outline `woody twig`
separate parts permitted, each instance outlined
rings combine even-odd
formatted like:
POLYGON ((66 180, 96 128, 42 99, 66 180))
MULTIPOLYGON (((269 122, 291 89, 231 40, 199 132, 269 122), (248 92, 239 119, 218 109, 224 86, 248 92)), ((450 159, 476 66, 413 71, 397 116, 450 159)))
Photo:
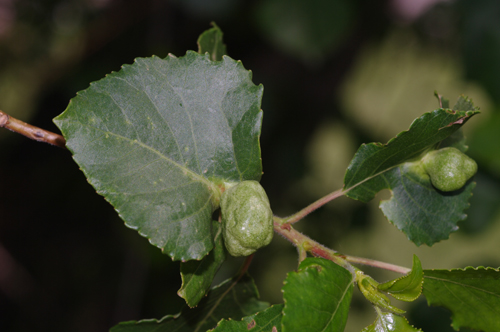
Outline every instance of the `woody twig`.
POLYGON ((34 126, 14 118, 4 112, 0 111, 0 127, 3 127, 12 131, 23 135, 29 138, 40 142, 44 142, 49 144, 63 148, 66 148, 66 142, 63 136, 40 128, 34 126))

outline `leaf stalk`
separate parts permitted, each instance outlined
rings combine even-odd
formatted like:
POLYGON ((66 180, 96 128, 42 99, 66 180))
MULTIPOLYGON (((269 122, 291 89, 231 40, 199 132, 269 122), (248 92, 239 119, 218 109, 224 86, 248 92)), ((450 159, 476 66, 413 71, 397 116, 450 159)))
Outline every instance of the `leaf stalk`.
POLYGON ((1 111, 0 112, 0 126, 25 136, 33 140, 46 143, 63 148, 66 148, 66 142, 63 136, 34 126, 17 119, 1 111))
POLYGON ((344 189, 340 189, 333 192, 323 197, 296 213, 289 217, 283 219, 285 223, 292 224, 298 222, 312 212, 321 207, 327 203, 341 196, 345 193, 344 189))

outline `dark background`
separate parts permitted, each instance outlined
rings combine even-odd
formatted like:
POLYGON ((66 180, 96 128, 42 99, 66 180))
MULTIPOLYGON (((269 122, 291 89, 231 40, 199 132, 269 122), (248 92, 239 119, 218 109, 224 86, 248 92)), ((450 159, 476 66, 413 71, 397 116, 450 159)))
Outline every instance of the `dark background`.
MULTIPOLYGON (((318 198, 341 187, 345 167, 361 142, 386 141, 408 127, 414 118, 439 106, 433 95, 435 89, 453 101, 462 93, 468 94, 484 112, 465 126, 471 154, 478 162, 480 168, 468 218, 450 239, 431 248, 417 248, 386 221, 377 207, 378 200, 366 205, 344 199, 330 203, 297 225, 300 229, 315 239, 339 251, 410 266, 413 252, 419 255, 425 268, 446 268, 500 264, 500 236, 498 207, 500 200, 500 2, 493 0, 432 1, 306 0, 186 0, 182 1, 80 0, 69 1, 0 0, 0 110, 27 122, 57 132, 51 119, 62 112, 76 92, 139 57, 175 55, 180 57, 188 50, 197 50, 196 38, 214 22, 223 30, 228 54, 252 70, 254 83, 266 86, 262 106, 265 114, 261 140, 264 175, 262 180, 276 215, 289 215, 318 198)), ((133 231, 125 227, 114 211, 88 184, 68 151, 33 141, 2 129, 0 133, 0 331, 105 331, 120 321, 160 317, 178 312, 184 301, 175 295, 180 285, 179 266, 133 231)), ((278 236, 270 246, 258 252, 250 269, 261 292, 262 299, 274 303, 281 302, 281 284, 287 272, 297 268, 296 250, 278 236)), ((409 308, 409 321, 426 331, 452 331, 447 310, 429 310, 423 299, 409 308)), ((358 331, 373 321, 375 315, 367 302, 355 296, 346 331, 358 331)), ((216 282, 232 276, 241 260, 232 259, 221 270, 216 282)), ((383 281, 388 275, 368 270, 383 281)))

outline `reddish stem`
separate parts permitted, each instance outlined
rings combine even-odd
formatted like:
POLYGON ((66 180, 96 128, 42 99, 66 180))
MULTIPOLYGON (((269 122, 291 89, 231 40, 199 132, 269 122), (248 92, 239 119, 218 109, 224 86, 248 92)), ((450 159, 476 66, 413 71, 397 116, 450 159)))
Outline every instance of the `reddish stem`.
MULTIPOLYGON (((314 256, 324 258, 330 260, 354 273, 357 268, 353 267, 351 263, 363 264, 396 272, 403 274, 407 274, 411 269, 387 263, 369 259, 339 254, 335 251, 322 245, 296 230, 288 223, 285 221, 288 219, 282 219, 278 217, 274 217, 274 230, 298 248, 300 254, 301 250, 309 252, 314 256)), ((300 255, 300 258, 304 258, 304 255, 300 255)))
POLYGON ((313 240, 307 236, 301 233, 294 229, 291 225, 287 223, 283 223, 281 219, 276 217, 274 220, 274 230, 288 240, 294 245, 298 248, 302 247, 306 251, 317 257, 321 257, 332 261, 341 266, 351 271, 353 268, 350 264, 333 250, 326 247, 313 240))
POLYGON ((316 201, 300 211, 293 215, 287 218, 285 218, 285 222, 291 224, 297 222, 302 219, 309 214, 327 203, 341 196, 345 193, 343 189, 340 189, 327 195, 316 201))
POLYGON ((408 274, 411 270, 411 269, 388 263, 370 259, 359 257, 345 255, 344 257, 347 262, 361 264, 370 266, 380 268, 387 270, 392 271, 403 274, 408 274))

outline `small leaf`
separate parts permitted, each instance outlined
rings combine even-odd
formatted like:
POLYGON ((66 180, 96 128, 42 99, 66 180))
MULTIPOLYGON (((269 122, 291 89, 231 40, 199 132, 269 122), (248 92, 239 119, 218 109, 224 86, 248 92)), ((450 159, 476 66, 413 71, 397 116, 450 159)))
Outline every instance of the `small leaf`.
POLYGON ((203 299, 195 309, 190 309, 186 307, 178 315, 167 315, 160 320, 152 319, 137 321, 122 322, 111 329, 110 332, 169 332, 173 331, 180 332, 203 332, 216 326, 217 322, 222 319, 232 318, 237 319, 254 314, 267 308, 269 304, 257 300, 258 293, 253 281, 249 276, 245 276, 237 282, 232 278, 215 287, 208 293, 207 297, 203 299))
MULTIPOLYGON (((468 150, 468 146, 465 143, 466 139, 461 128, 448 137, 444 140, 439 143, 439 148, 449 147, 453 147, 459 150, 464 153, 468 150)), ((462 95, 452 109, 460 111, 474 111, 475 107, 470 99, 462 95)), ((449 102, 446 100, 448 104, 449 102)))
POLYGON ((220 321, 217 327, 209 331, 218 332, 281 332, 282 311, 284 306, 283 304, 279 304, 270 307, 265 310, 254 315, 248 316, 239 321, 229 319, 220 321))
POLYGON ((369 276, 364 274, 362 271, 358 270, 356 273, 356 282, 359 289, 365 298, 378 308, 382 308, 390 311, 394 313, 401 314, 405 313, 405 311, 391 305, 389 298, 378 289, 378 283, 374 279, 369 276))
POLYGON ((407 320, 403 317, 392 313, 379 313, 375 323, 363 329, 362 332, 417 332, 422 330, 417 329, 410 325, 407 320))
POLYGON ((217 231, 214 240, 215 245, 213 250, 209 254, 200 261, 190 261, 181 263, 180 268, 182 281, 182 285, 178 292, 179 296, 185 299, 187 304, 191 307, 195 307, 204 296, 208 289, 209 289, 215 275, 226 258, 226 254, 222 237, 222 227, 220 223, 216 221, 212 221, 213 229, 217 231))
POLYGON ((198 46, 198 53, 201 54, 209 53, 211 61, 221 61, 223 55, 226 55, 226 46, 223 42, 223 34, 220 28, 213 22, 211 23, 213 28, 207 30, 200 35, 197 42, 198 46))
POLYGON ((413 263, 412 270, 406 275, 397 279, 378 285, 378 289, 385 291, 392 295, 396 299, 409 302, 416 300, 420 295, 422 291, 423 279, 424 275, 420 260, 415 254, 413 257, 413 263))
POLYGON ((457 230, 457 223, 467 217, 462 211, 468 207, 467 201, 475 184, 469 183, 461 190, 451 194, 438 191, 433 187, 428 176, 418 163, 423 154, 454 133, 472 116, 478 113, 478 110, 460 111, 455 111, 447 109, 439 109, 430 113, 426 113, 412 123, 408 131, 402 132, 385 144, 378 143, 364 144, 359 148, 346 172, 344 180, 344 186, 347 196, 365 202, 371 200, 380 191, 384 189, 390 189, 394 196, 388 201, 382 202, 380 206, 385 215, 392 223, 406 234, 411 241, 418 245, 424 244, 431 245, 441 240, 448 238, 450 233, 457 230))
POLYGON ((464 269, 444 270, 424 270, 424 278, 423 293, 427 299, 429 305, 434 305, 443 306, 449 309, 452 313, 452 326, 456 330, 462 327, 466 327, 487 332, 495 332, 500 331, 500 271, 497 269, 480 267, 476 268, 469 267, 464 269))
POLYGON ((319 331, 342 332, 345 326, 353 289, 354 278, 349 271, 328 260, 320 258, 307 258, 300 264, 298 272, 290 272, 285 280, 283 288, 285 307, 283 311, 283 318, 282 323, 284 332, 297 331, 305 331, 312 332, 319 331))
POLYGON ((212 213, 219 205, 220 194, 226 183, 260 179, 262 173, 259 140, 262 117, 260 106, 263 87, 252 84, 250 72, 244 69, 241 63, 226 57, 220 62, 212 62, 207 55, 189 52, 183 57, 177 58, 171 55, 164 59, 156 57, 136 59, 133 65, 124 65, 122 69, 96 82, 73 98, 65 112, 54 119, 67 141, 67 145, 76 161, 94 188, 112 204, 129 227, 135 229, 175 260, 202 259, 213 247, 213 234, 211 228, 212 213))
POLYGON ((445 98, 441 95, 436 92, 438 91, 435 91, 434 94, 437 98, 439 102, 439 107, 442 108, 449 108, 449 100, 445 98))
POLYGON ((476 109, 471 99, 464 95, 460 95, 456 103, 453 107, 453 110, 460 111, 475 111, 476 109))

